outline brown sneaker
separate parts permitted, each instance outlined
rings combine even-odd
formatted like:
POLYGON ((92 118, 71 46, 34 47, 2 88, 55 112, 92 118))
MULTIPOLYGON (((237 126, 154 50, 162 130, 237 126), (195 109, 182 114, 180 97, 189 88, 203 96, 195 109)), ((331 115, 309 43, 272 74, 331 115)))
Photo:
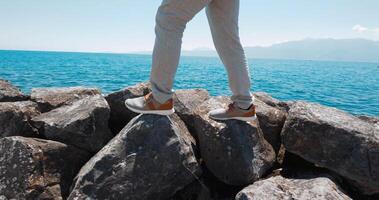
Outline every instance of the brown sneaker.
POLYGON ((173 105, 173 100, 172 98, 163 103, 160 103, 154 99, 152 94, 151 92, 146 95, 141 97, 129 99, 128 98, 125 102, 126 107, 130 110, 137 113, 149 114, 168 115, 169 115, 175 112, 173 105))
POLYGON ((248 121, 255 120, 256 118, 255 105, 252 104, 247 110, 239 108, 235 103, 230 103, 227 109, 223 109, 223 108, 213 110, 209 112, 209 116, 211 119, 220 120, 224 120, 235 119, 244 121, 248 121))

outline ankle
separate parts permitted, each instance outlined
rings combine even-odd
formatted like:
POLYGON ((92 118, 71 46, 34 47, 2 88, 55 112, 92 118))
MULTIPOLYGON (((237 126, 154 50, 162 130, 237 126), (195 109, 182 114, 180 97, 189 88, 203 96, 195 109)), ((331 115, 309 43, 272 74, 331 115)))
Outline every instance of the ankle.
POLYGON ((165 104, 171 101, 172 101, 173 98, 172 97, 170 98, 164 98, 155 96, 151 93, 153 100, 157 103, 161 104, 165 104))
POLYGON ((165 104, 167 104, 171 102, 172 100, 172 98, 165 100, 163 102, 154 98, 154 101, 162 105, 165 104))
POLYGON ((254 107, 254 104, 251 104, 247 107, 242 107, 237 105, 238 108, 244 110, 250 110, 253 105, 254 107))

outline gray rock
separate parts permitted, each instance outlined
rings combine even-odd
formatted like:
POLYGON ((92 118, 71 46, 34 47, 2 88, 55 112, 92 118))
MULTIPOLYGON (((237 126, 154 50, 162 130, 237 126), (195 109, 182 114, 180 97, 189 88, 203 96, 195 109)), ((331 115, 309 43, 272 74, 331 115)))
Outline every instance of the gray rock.
POLYGON ((273 107, 277 106, 280 102, 279 100, 274 98, 267 93, 265 92, 254 92, 253 95, 255 99, 258 99, 273 107))
POLYGON ((286 118, 287 112, 289 109, 289 103, 281 101, 272 97, 268 93, 262 92, 256 92, 252 94, 255 98, 256 110, 260 126, 264 134, 265 139, 272 145, 277 155, 277 159, 282 159, 279 157, 282 157, 284 152, 284 148, 281 149, 281 138, 280 134, 286 118))
POLYGON ((200 174, 200 167, 196 160, 190 142, 191 136, 183 123, 178 116, 174 114, 169 116, 149 115, 140 115, 131 120, 123 130, 115 137, 101 150, 82 168, 77 176, 75 185, 68 199, 123 199, 127 200, 152 199, 167 199, 173 195, 178 191, 195 180, 200 174))
POLYGON ((100 94, 99 90, 95 88, 75 87, 67 87, 65 88, 38 88, 32 89, 31 95, 31 99, 36 102, 37 102, 43 112, 46 112, 64 105, 68 105, 84 97, 96 95, 100 94))
POLYGON ((70 186, 75 175, 83 164, 89 159, 89 155, 85 152, 73 147, 58 142, 33 138, 26 138, 18 136, 13 136, 0 139, 0 195, 6 199, 64 199, 68 196, 70 186))
POLYGON ((367 122, 373 124, 378 130, 379 128, 379 117, 371 116, 358 116, 359 118, 367 122))
POLYGON ((286 113, 283 109, 277 108, 279 107, 269 105, 260 100, 256 98, 254 103, 256 107, 256 111, 259 122, 259 124, 263 132, 265 138, 272 146, 277 154, 278 154, 281 144, 281 138, 280 134, 286 118, 286 113))
POLYGON ((198 136, 201 156, 209 170, 220 180, 228 184, 235 185, 242 185, 252 183, 260 178, 271 169, 275 159, 275 153, 272 147, 264 138, 257 120, 250 122, 245 122, 237 120, 215 121, 208 118, 208 112, 213 109, 227 106, 230 101, 228 97, 212 97, 197 108, 195 120, 195 126, 198 136))
POLYGON ((30 118, 39 115, 40 113, 38 109, 38 105, 36 103, 29 101, 21 101, 19 102, 0 102, 0 138, 8 136, 13 136, 17 135, 22 136, 37 136, 38 132, 30 123, 30 118))
POLYGON ((173 98, 174 100, 174 105, 175 111, 178 115, 184 122, 187 126, 190 133, 197 137, 197 136, 194 124, 194 112, 199 105, 203 103, 210 98, 209 94, 206 90, 202 89, 192 89, 190 90, 179 90, 175 91, 173 98))
POLYGON ((129 121, 138 115, 138 114, 135 113, 126 108, 125 104, 125 100, 131 98, 139 97, 145 95, 149 92, 150 84, 148 83, 139 83, 139 84, 125 88, 123 90, 109 94, 105 97, 110 107, 111 112, 110 115, 109 126, 113 134, 117 134, 129 121))
POLYGON ((38 128, 40 133, 44 135, 48 139, 63 142, 91 152, 96 152, 102 148, 112 137, 112 135, 108 127, 109 113, 109 107, 105 99, 100 95, 93 96, 88 96, 74 102, 70 105, 63 106, 42 114, 33 118, 32 119, 33 125, 38 128))
POLYGON ((257 99, 263 102, 272 107, 283 110, 288 110, 286 109, 288 105, 286 103, 274 98, 267 93, 265 92, 256 92, 252 94, 255 98, 257 101, 257 99))
POLYGON ((326 177, 320 177, 309 179, 288 179, 281 176, 276 176, 267 179, 258 181, 251 185, 245 188, 240 192, 237 195, 235 199, 238 200, 264 200, 268 199, 273 200, 291 199, 296 200, 347 200, 351 198, 345 194, 339 186, 330 179, 326 177))
POLYGON ((282 141, 287 151, 291 152, 300 156, 306 160, 319 166, 327 168, 344 177, 357 187, 363 194, 373 194, 379 192, 379 129, 371 123, 369 123, 351 115, 333 108, 325 107, 317 104, 302 102, 297 102, 291 105, 287 119, 282 132, 282 141))
POLYGON ((23 94, 17 87, 13 86, 10 82, 6 80, 0 79, 0 102, 10 102, 27 100, 29 98, 28 96, 23 94))

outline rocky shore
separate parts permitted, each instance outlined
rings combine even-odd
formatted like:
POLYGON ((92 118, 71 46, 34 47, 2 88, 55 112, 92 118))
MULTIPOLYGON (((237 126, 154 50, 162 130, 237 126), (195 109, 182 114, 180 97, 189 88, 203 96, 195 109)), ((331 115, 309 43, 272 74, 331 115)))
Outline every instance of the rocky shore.
POLYGON ((249 122, 231 120, 222 122, 210 119, 206 113, 213 108, 227 105, 231 100, 227 97, 212 97, 204 89, 180 90, 176 91, 174 97, 176 113, 169 116, 147 115, 138 115, 127 110, 123 103, 126 99, 141 96, 148 93, 150 87, 148 83, 141 83, 104 96, 99 89, 79 87, 61 88, 37 88, 32 90, 30 95, 25 95, 8 81, 0 80, 0 200, 17 199, 62 199, 79 200, 84 199, 165 200, 209 200, 318 199, 379 199, 379 117, 355 116, 336 109, 302 101, 281 102, 262 92, 254 93, 258 120, 249 122))

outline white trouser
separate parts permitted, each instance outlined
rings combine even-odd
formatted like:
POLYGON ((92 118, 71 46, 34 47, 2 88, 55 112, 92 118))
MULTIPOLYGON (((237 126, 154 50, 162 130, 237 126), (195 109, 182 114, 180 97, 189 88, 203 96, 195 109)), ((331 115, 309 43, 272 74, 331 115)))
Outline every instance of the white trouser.
POLYGON ((155 26, 156 38, 153 53, 153 60, 150 81, 152 85, 152 92, 155 99, 162 103, 171 98, 173 94, 172 88, 179 61, 183 33, 188 22, 200 11, 205 7, 215 47, 222 61, 226 68, 228 74, 229 86, 233 94, 231 98, 240 108, 247 108, 252 104, 253 98, 250 92, 251 82, 247 62, 243 48, 240 42, 238 26, 239 4, 239 0, 163 0, 163 1, 157 12, 156 19, 156 28, 155 26))

